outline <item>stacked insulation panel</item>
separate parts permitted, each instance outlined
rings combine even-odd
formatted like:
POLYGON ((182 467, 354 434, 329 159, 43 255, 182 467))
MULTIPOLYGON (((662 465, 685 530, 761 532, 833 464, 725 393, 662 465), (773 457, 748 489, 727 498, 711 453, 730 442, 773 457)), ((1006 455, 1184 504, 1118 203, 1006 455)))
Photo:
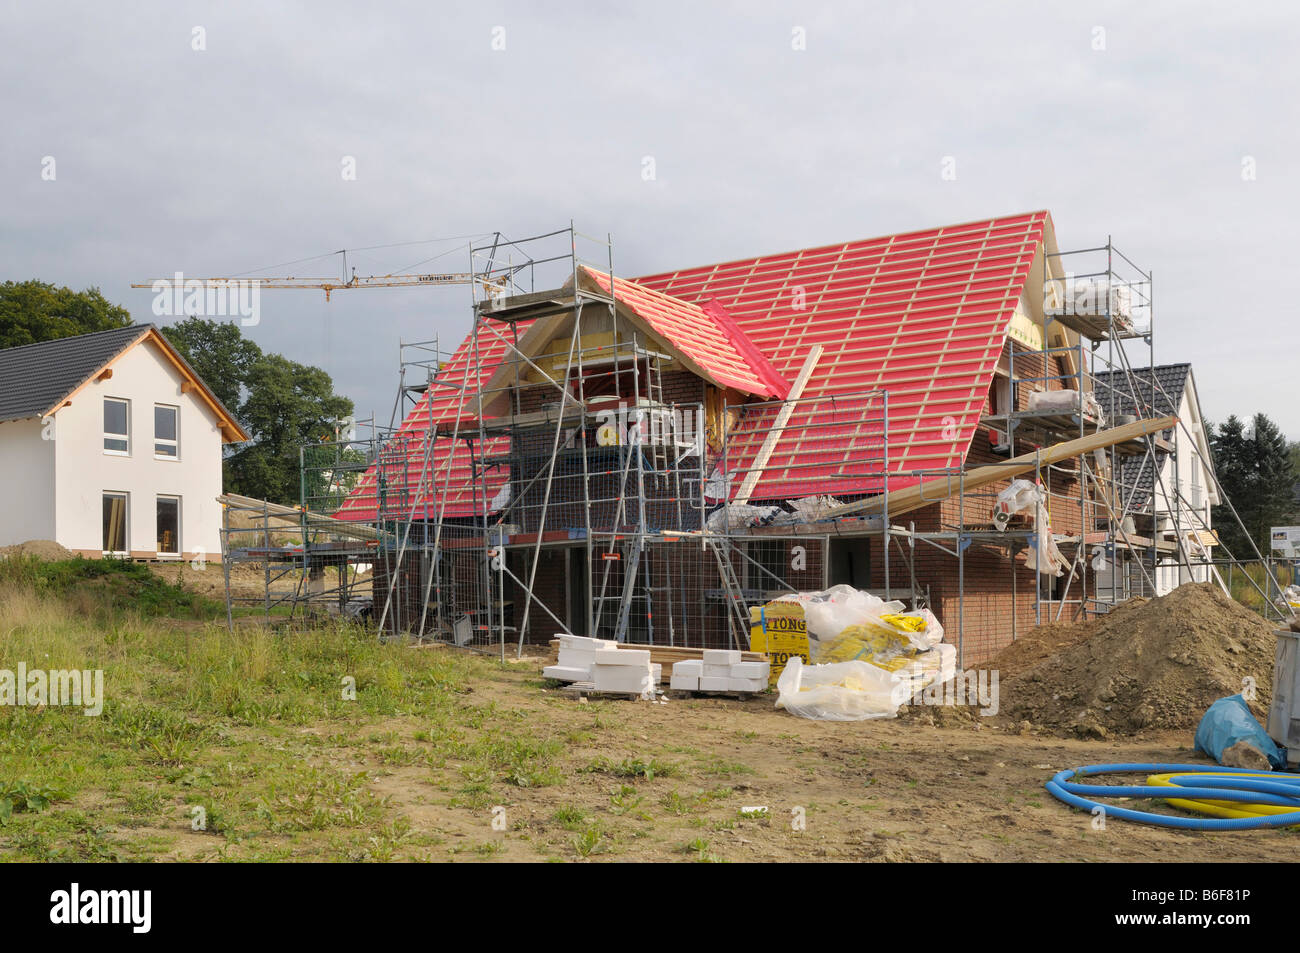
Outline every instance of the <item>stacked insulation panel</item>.
POLYGON ((709 692, 761 692, 767 690, 770 674, 770 663, 766 661, 745 661, 740 650, 705 650, 700 660, 683 660, 674 664, 669 686, 675 690, 709 692))

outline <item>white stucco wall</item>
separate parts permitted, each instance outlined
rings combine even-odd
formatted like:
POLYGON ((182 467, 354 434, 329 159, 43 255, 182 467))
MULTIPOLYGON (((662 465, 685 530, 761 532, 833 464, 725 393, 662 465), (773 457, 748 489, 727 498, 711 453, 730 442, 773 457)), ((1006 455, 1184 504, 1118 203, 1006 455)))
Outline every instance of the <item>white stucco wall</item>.
POLYGON ((156 555, 156 496, 180 496, 180 550, 186 555, 202 550, 209 558, 220 559, 220 505, 215 501, 222 489, 222 440, 216 417, 196 392, 182 393, 183 377, 155 345, 145 341, 114 361, 112 378, 88 384, 72 397, 72 403, 55 414, 55 540, 70 549, 99 554, 103 544, 102 497, 105 492, 128 493, 128 548, 134 556, 156 555), (103 401, 106 396, 130 401, 130 456, 106 454, 103 447, 103 401), (154 458, 154 404, 167 404, 179 407, 179 457, 174 460, 154 458))
POLYGON ((9 545, 35 539, 53 539, 55 535, 55 451, 53 441, 41 439, 42 424, 36 420, 0 422, 0 545, 9 545))

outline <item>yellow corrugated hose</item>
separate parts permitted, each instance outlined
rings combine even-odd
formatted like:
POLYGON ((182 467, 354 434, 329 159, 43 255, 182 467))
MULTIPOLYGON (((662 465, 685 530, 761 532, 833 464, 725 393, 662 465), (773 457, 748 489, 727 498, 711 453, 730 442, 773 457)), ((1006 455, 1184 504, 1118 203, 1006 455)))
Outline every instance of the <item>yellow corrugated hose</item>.
MULTIPOLYGON (((1257 804, 1208 799, 1170 798, 1165 803, 1181 809, 1216 817, 1229 818, 1249 818, 1290 813, 1295 808, 1263 804, 1257 804)), ((1230 778, 1255 777, 1269 779, 1277 779, 1277 772, 1241 773, 1202 773, 1195 776, 1203 778, 1209 777, 1230 778)), ((1188 776, 1175 773, 1165 773, 1148 776, 1145 783, 1156 786, 1178 786, 1173 778, 1188 776)))

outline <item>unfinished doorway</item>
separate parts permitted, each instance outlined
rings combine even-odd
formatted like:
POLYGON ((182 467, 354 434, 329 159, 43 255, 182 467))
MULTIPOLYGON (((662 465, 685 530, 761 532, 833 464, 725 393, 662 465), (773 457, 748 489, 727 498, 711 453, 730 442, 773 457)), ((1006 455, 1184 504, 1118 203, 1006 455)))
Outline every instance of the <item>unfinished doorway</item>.
POLYGON ((870 548, 868 538, 835 538, 830 540, 829 585, 846 584, 863 590, 870 589, 870 548))
POLYGON ((565 565, 567 596, 566 619, 570 632, 575 635, 588 636, 588 611, 590 604, 590 581, 591 573, 589 555, 585 546, 567 548, 565 552, 565 565))

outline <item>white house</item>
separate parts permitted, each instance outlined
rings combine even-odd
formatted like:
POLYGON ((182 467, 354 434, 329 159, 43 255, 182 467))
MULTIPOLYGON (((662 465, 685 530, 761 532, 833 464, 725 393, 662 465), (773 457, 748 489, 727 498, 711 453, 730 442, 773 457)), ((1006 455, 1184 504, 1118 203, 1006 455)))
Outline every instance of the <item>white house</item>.
POLYGON ((220 558, 220 541, 223 444, 248 440, 249 435, 152 323, 0 350, 0 545, 47 538, 85 556, 115 555, 149 559, 220 558))
MULTIPOLYGON (((1126 512, 1143 511, 1154 497, 1154 524, 1137 527, 1137 535, 1150 536, 1163 548, 1154 580, 1156 594, 1163 595, 1185 582, 1220 581, 1211 562, 1217 538, 1212 530, 1211 508, 1220 503, 1210 449, 1191 364, 1184 363, 1133 369, 1132 373, 1095 374, 1096 396, 1107 414, 1135 414, 1139 407, 1145 416, 1175 414, 1180 424, 1161 435, 1173 445, 1173 451, 1129 458, 1120 469, 1118 491, 1126 512), (1179 539, 1186 557, 1179 551, 1179 539)), ((1131 594, 1151 594, 1145 580, 1129 578, 1131 594)), ((1098 586, 1106 585, 1099 573, 1098 586)))

